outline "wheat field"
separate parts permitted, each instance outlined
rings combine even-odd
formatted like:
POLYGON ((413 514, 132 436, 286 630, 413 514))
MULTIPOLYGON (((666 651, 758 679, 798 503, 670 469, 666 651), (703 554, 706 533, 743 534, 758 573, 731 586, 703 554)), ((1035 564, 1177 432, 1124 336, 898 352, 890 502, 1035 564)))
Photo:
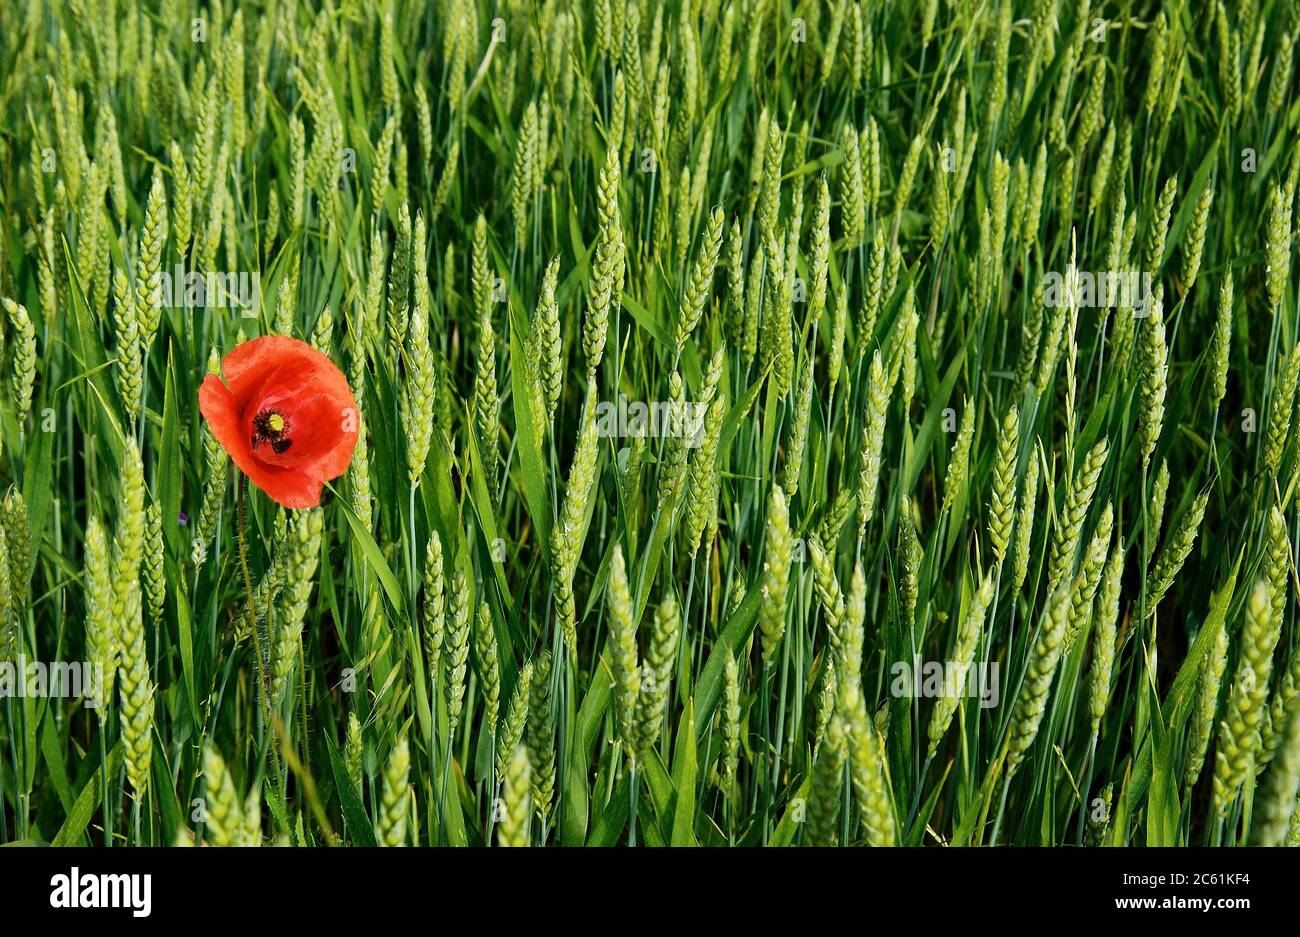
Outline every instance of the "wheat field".
POLYGON ((1300 845, 1300 639, 1294 602, 1300 530, 1300 316, 1292 267, 1300 116, 1292 58, 1300 11, 1290 0, 1219 3, 1078 0, 680 0, 379 0, 15 0, 0 5, 0 842, 72 845, 825 845, 1300 845))

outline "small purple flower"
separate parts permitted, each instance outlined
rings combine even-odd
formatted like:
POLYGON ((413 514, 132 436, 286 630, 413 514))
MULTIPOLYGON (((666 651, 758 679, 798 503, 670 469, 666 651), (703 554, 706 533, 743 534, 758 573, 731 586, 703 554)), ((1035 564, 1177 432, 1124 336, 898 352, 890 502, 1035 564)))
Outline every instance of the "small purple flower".
POLYGON ((178 513, 178 522, 180 526, 187 526, 188 522, 188 516, 184 511, 178 513))

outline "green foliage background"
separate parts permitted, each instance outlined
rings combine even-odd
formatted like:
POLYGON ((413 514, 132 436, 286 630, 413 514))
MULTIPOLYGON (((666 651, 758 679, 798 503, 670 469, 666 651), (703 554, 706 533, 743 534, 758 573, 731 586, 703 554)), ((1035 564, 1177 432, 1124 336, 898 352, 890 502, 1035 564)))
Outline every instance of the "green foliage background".
POLYGON ((1295 625, 1297 316, 1292 215, 1300 158, 1292 48, 1299 18, 1288 0, 1255 0, 1208 11, 1193 3, 791 0, 547 3, 29 0, 0 4, 0 280, 4 354, 0 659, 104 662, 116 685, 98 709, 51 696, 4 698, 0 734, 0 841, 61 843, 528 844, 1275 844, 1300 839, 1300 664, 1295 625), (288 512, 250 488, 244 526, 258 628, 251 628, 238 546, 237 476, 197 412, 197 385, 241 339, 287 333, 322 347, 351 379, 364 419, 363 447, 316 511, 288 512), (702 444, 596 436, 586 407, 617 399, 708 405, 702 444), (1158 296, 1145 312, 1049 303, 1039 284, 1069 266, 1150 274, 1158 296), (158 305, 156 276, 177 267, 257 275, 263 302, 253 312, 158 305), (897 662, 997 662, 999 704, 893 692, 897 662))

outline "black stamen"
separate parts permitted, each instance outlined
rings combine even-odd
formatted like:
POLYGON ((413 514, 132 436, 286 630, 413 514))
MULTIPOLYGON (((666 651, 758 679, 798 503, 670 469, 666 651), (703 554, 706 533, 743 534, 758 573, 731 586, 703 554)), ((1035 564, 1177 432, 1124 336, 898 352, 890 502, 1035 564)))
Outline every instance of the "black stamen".
POLYGON ((268 442, 276 454, 282 454, 290 448, 292 441, 288 438, 289 424, 277 410, 271 409, 259 412, 253 419, 254 432, 251 438, 251 446, 255 450, 260 442, 268 442), (275 417, 280 417, 281 429, 275 429, 273 423, 275 417))

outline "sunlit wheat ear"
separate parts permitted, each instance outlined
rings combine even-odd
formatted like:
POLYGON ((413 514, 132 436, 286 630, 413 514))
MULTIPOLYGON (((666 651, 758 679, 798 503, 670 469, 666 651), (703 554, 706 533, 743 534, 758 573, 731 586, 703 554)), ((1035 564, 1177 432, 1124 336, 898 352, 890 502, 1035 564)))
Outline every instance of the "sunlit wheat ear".
POLYGON ((375 837, 378 845, 392 847, 406 845, 408 798, 408 783, 410 767, 410 755, 407 737, 403 732, 397 739, 383 770, 380 802, 378 806, 378 815, 375 822, 375 837))
POLYGON ((165 186, 160 172, 155 172, 147 200, 143 230, 140 243, 136 304, 140 320, 141 344, 146 355, 160 326, 162 311, 162 275, 163 255, 168 235, 168 211, 165 186))
POLYGON ((360 796, 362 791, 362 761, 364 753, 364 743, 362 738, 360 722, 354 712, 349 713, 344 746, 344 762, 349 779, 360 796))
POLYGON ((545 650, 537 659, 533 668, 529 690, 529 710, 526 728, 526 736, 532 788, 533 807, 538 817, 545 822, 549 815, 553 799, 556 775, 556 762, 554 732, 554 710, 551 694, 551 682, 553 662, 550 650, 545 650))
POLYGON ((873 355, 868 375, 868 385, 866 389, 866 403, 858 462, 857 491, 858 508, 857 513, 859 540, 865 535, 866 527, 874 513, 881 462, 886 417, 890 394, 890 389, 886 382, 880 354, 878 350, 873 355))
POLYGON ((1292 816, 1296 808, 1297 792, 1300 787, 1300 705, 1293 701, 1284 711, 1285 727, 1280 730, 1282 734, 1280 752, 1263 779, 1260 805, 1251 829, 1251 844, 1270 846, 1281 845, 1286 837, 1292 816))
MULTIPOLYGON (((12 665, 20 655, 20 632, 15 614, 16 606, 11 586, 10 561, 8 554, 8 535, 0 529, 0 549, 4 549, 4 557, 0 561, 0 661, 12 665)), ((87 621, 87 656, 91 658, 90 662, 94 667, 97 663, 96 655, 104 652, 93 646, 92 641, 96 640, 96 635, 91 633, 91 622, 87 621)), ((100 697, 104 695, 92 686, 86 696, 97 706, 102 705, 100 697)), ((88 606, 91 599, 88 595, 88 606)))
POLYGON ((284 593, 282 607, 275 621, 272 655, 273 700, 282 699, 290 683, 290 678, 301 655, 303 627, 314 587, 324 526, 323 511, 318 508, 293 513, 287 524, 281 543, 287 542, 284 565, 284 593))
POLYGON ((772 245, 768 252, 763 305, 763 318, 759 349, 761 366, 770 368, 773 391, 779 399, 788 391, 792 367, 792 332, 793 322, 792 297, 793 273, 788 269, 786 253, 779 245, 772 245))
POLYGON ((1069 615, 1066 634, 1065 651, 1069 651, 1080 632, 1086 629, 1093 617, 1093 602, 1100 583, 1110 544, 1114 515, 1112 506, 1108 501, 1099 519, 1093 536, 1083 552, 1077 574, 1071 586, 1069 615))
POLYGON ((620 174, 618 149, 610 146, 601 174, 597 194, 597 207, 600 224, 582 328, 582 344, 588 372, 594 373, 603 356, 612 306, 620 302, 625 268, 625 251, 619 201, 620 174))
POLYGON ((1214 808, 1222 816, 1239 792, 1242 784, 1251 776, 1261 745, 1261 730, 1265 716, 1269 679, 1271 674, 1273 653, 1280 635, 1281 619, 1274 614, 1274 589, 1262 578, 1254 584, 1247 600, 1244 619, 1240 629, 1240 656, 1219 727, 1214 767, 1213 788, 1214 808))
POLYGON ((741 690, 739 666, 734 656, 729 651, 724 660, 723 698, 720 710, 721 729, 723 739, 721 763, 720 767, 721 785, 724 791, 729 791, 736 778, 738 769, 741 723, 741 690))
POLYGON ((118 623, 113 614, 113 576, 107 539, 103 526, 93 515, 87 525, 84 576, 86 583, 87 614, 86 623, 86 655, 98 674, 96 693, 93 698, 101 721, 106 717, 106 708, 112 699, 121 647, 118 623))
POLYGON ((817 696, 816 719, 813 737, 813 756, 817 757, 835 711, 838 688, 835 664, 831 661, 827 661, 823 671, 817 696))
POLYGON ((202 780, 204 795, 204 842, 216 846, 240 846, 244 828, 243 810, 225 762, 213 745, 209 743, 203 746, 202 757, 202 780))
POLYGON ((445 634, 445 588, 443 551, 441 538, 436 530, 431 532, 426 549, 422 580, 423 588, 422 623, 421 634, 426 666, 430 674, 437 678, 441 671, 441 657, 445 634))
POLYGON ((140 583, 136 578, 128 585, 120 619, 122 654, 119 664, 119 682, 121 702, 122 738, 127 777, 138 797, 143 797, 149 784, 154 722, 154 689, 145 641, 140 583))
POLYGON ((1177 196, 1177 178, 1172 176, 1167 179, 1158 196, 1149 224, 1146 241, 1143 250, 1143 270, 1154 278, 1158 275, 1162 262, 1174 202, 1177 196))
POLYGON ((129 441, 124 454, 119 492, 117 525, 113 545, 113 612, 118 621, 122 622, 132 585, 138 590, 140 569, 144 556, 146 528, 144 467, 134 441, 129 441))
POLYGON ((540 160, 539 147, 539 122, 536 103, 531 100, 525 109, 517 137, 511 181, 511 193, 516 247, 522 251, 527 243, 529 212, 535 175, 534 165, 540 160))
POLYGON ((1058 663, 1063 652, 1070 605, 1068 588, 1061 588, 1050 596, 1039 626, 1039 630, 1027 662, 1027 669, 1020 693, 1015 704, 1007 744, 1006 772, 1008 777, 1013 777, 1025 759, 1039 732, 1058 663))
POLYGON ((842 680, 838 718, 842 720, 848 753, 849 771, 855 801, 860 813, 862 830, 868 846, 891 846, 897 843, 897 826, 894 814, 893 799, 885 769, 883 744, 867 712, 860 685, 854 680, 842 680))
POLYGON ((681 624, 677 602, 670 591, 665 595, 656 611, 651 638, 645 659, 640 668, 640 686, 637 698, 636 727, 636 750, 639 758, 648 758, 659 738, 669 702, 669 694, 681 624))
POLYGON ((499 649, 491 611, 486 599, 480 599, 474 627, 474 648, 484 707, 484 724, 491 735, 497 734, 500 699, 500 685, 499 649))
MULTIPOLYGON (((1264 552, 1263 573, 1268 582, 1271 605, 1271 620, 1275 625, 1285 621, 1289 580, 1292 567, 1290 549, 1285 519, 1275 505, 1270 509, 1267 530, 1267 538, 1264 552)), ((1282 673, 1268 711, 1264 714, 1260 727, 1260 748, 1255 763, 1257 772, 1269 763, 1276 751, 1280 736, 1285 730, 1285 718, 1283 713, 1295 691, 1295 684, 1291 677, 1291 664, 1295 663, 1294 653, 1282 673)), ((1280 640, 1280 627, 1275 641, 1280 640)))
POLYGON ((1225 272, 1221 283, 1211 347, 1209 371, 1212 389, 1210 395, 1211 406, 1217 416, 1220 405, 1226 393, 1228 372, 1230 356, 1234 290, 1231 267, 1225 272))
POLYGON ((138 420, 143 388, 143 372, 139 318, 128 272, 123 267, 117 267, 113 274, 113 304, 114 348, 116 359, 115 379, 131 420, 138 420))
POLYGON ((363 414, 357 413, 357 443, 349 473, 351 484, 351 500, 353 509, 364 525, 369 526, 373 512, 369 467, 366 420, 363 414))
POLYGON ((792 500, 797 492, 807 446, 809 424, 811 416, 813 380, 813 362, 809 358, 801 371, 794 401, 794 411, 787 444, 786 457, 783 474, 783 483, 787 496, 792 500))
POLYGON ((1092 176, 1092 183, 1089 191, 1088 210, 1089 215, 1096 215, 1102 211, 1106 202, 1115 150, 1116 137, 1115 126, 1112 122, 1106 126, 1106 132, 1096 159, 1096 166, 1092 176))
POLYGON ((444 692, 446 699, 450 732, 454 734, 461 720, 465 690, 470 628, 470 608, 471 594, 463 570, 457 567, 454 573, 449 598, 447 616, 446 641, 444 652, 444 692))
POLYGON ((610 667, 613 674, 615 707, 619 737, 630 754, 636 753, 636 738, 635 725, 638 697, 642 684, 639 668, 633 602, 627 578, 621 545, 616 544, 611 558, 609 577, 606 588, 610 622, 610 667))
POLYGON ((1300 647, 1295 647, 1290 651, 1286 665, 1269 705, 1269 710, 1264 722, 1262 737, 1262 749, 1259 759, 1260 769, 1268 765, 1276 754, 1287 730, 1288 713, 1295 705, 1295 701, 1300 690, 1300 647))
MULTIPOLYGON (((156 626, 162 619, 166 599, 165 556, 160 504, 151 498, 146 508, 146 523, 145 554, 142 566, 142 573, 150 621, 156 626)), ((10 531, 11 525, 5 524, 11 551, 15 538, 10 531)), ((25 571, 27 560, 15 551, 14 559, 21 562, 25 571)), ((21 597, 15 582, 15 594, 21 597)), ((19 572, 15 569, 14 574, 16 580, 19 572)), ((6 510, 6 520, 9 514, 6 510)))
POLYGON ((786 623, 786 595, 789 578, 791 538, 787 503, 780 486, 773 486, 768 500, 766 526, 762 602, 759 615, 764 660, 770 662, 774 656, 785 631, 786 623))
POLYGON ((785 135, 777 119, 773 117, 766 122, 766 136, 760 141, 763 145, 764 160, 758 197, 758 231, 770 257, 781 246, 777 226, 781 197, 781 181, 785 144, 785 135))
POLYGON ((1036 151, 1028 190, 1027 205, 1022 221, 1021 241, 1029 246, 1035 244, 1038 239, 1047 178, 1048 156, 1046 144, 1041 142, 1036 151))
POLYGON ((170 166, 172 179, 172 194, 170 220, 171 234, 178 254, 183 261, 191 241, 193 218, 194 193, 192 189, 189 168, 182 150, 175 140, 168 147, 168 162, 170 166))
POLYGON ((476 220, 472 265, 472 285, 477 321, 476 339, 474 349, 474 384, 472 405, 479 455, 485 475, 485 484, 490 493, 496 490, 499 468, 499 427, 500 405, 497 377, 496 336, 493 321, 494 294, 493 271, 487 240, 487 228, 483 215, 476 220))
POLYGON ((527 661, 519 670, 497 738, 497 746, 495 754, 497 777, 505 776, 509 755, 523 743, 523 735, 528 716, 529 696, 531 687, 533 664, 527 661))
POLYGON ((559 270, 559 259, 557 255, 548 263, 543 278, 537 309, 534 316, 529 337, 530 344, 536 348, 539 374, 544 396, 547 425, 553 423, 562 390, 563 375, 562 342, 558 305, 555 294, 559 270))
POLYGON ((887 298, 884 294, 884 281, 887 249, 882 229, 877 227, 873 238, 866 271, 866 281, 865 296, 859 321, 856 325, 864 342, 871 342, 882 307, 887 298))
POLYGON ((1099 589, 1093 631, 1092 663, 1089 684, 1088 706, 1092 734, 1098 734, 1110 699, 1112 678, 1116 656, 1120 648, 1116 646, 1124 561, 1124 548, 1117 541, 1106 564, 1099 589))
POLYGON ((389 350, 394 360, 400 360, 403 354, 409 321, 410 271, 413 233, 409 205, 403 200, 398 211, 397 236, 394 243, 388 285, 387 327, 389 350))
POLYGON ((1047 311, 1047 331, 1043 334, 1035 380, 1035 388, 1040 397, 1044 395, 1055 374, 1070 312, 1069 303, 1060 302, 1047 311))
POLYGON ((1283 33, 1278 40, 1277 50, 1273 59, 1272 70, 1267 99, 1268 111, 1273 114, 1285 106, 1290 83, 1293 60, 1293 37, 1288 33, 1283 33))
POLYGON ((813 572, 814 588, 825 615, 828 636, 832 649, 838 651, 840 642, 840 628, 846 612, 844 599, 836 576, 832 557, 828 555, 819 538, 815 535, 808 537, 808 549, 813 572))
POLYGON ((973 401, 968 400, 963 408, 962 421, 951 450, 945 476, 942 509, 948 509, 957 497, 959 490, 964 488, 969 470, 970 449, 974 433, 974 420, 975 410, 973 401))
POLYGON ((846 749, 843 729, 838 722, 831 722, 824 743, 818 748, 813 765, 812 778, 812 789, 803 843, 812 846, 834 846, 838 841, 838 823, 840 812, 846 749))
POLYGON ((743 342, 745 313, 745 302, 744 238, 739 219, 733 219, 727 236, 726 277, 726 303, 725 332, 728 344, 739 347, 743 342))
MULTIPOLYGON (((948 658, 949 663, 960 669, 965 681, 973 679, 969 669, 974 659, 976 649, 983 631, 986 613, 993 596, 994 585, 991 573, 986 573, 972 599, 969 607, 957 630, 955 642, 948 658)), ((935 700, 927 730, 928 747, 927 756, 933 757, 950 725, 957 708, 960 693, 970 693, 970 686, 962 685, 957 692, 949 692, 935 700)))
POLYGON ((919 575, 924 553, 917 531, 912 501, 907 497, 900 499, 899 512, 899 537, 900 595, 902 607, 902 624, 905 629, 910 629, 915 626, 917 605, 919 598, 919 575))
POLYGON ((1215 635, 1215 641, 1198 678, 1195 700, 1193 706, 1188 742, 1189 747, 1184 770, 1184 783, 1189 789, 1195 785, 1202 772, 1215 724, 1229 647, 1227 628, 1220 624, 1215 635))
POLYGON ((686 289, 678 322, 677 341, 678 355, 701 319, 712 296, 713 282, 721 251, 725 216, 721 208, 715 207, 710 214, 686 289))
POLYGON ((1176 528, 1167 539, 1151 573, 1151 579, 1148 585, 1148 608, 1153 612, 1172 584, 1192 550, 1201 526, 1210 493, 1202 490, 1196 497, 1176 528))
POLYGON ((375 157, 372 173, 370 191, 370 202, 373 210, 377 212, 381 210, 384 198, 389 182, 389 176, 397 127, 395 117, 390 116, 386 122, 375 145, 375 157))
POLYGON ((896 219, 895 224, 896 230, 898 222, 910 199, 912 188, 920 163, 920 158, 924 148, 925 140, 923 136, 918 134, 911 141, 899 173, 895 193, 895 201, 894 210, 896 219))
POLYGON ((1271 310, 1277 310, 1283 302, 1290 273, 1292 203, 1293 199, 1280 187, 1274 187, 1271 195, 1265 235, 1265 254, 1266 258, 1265 283, 1271 310))
POLYGON ((1109 441, 1103 437, 1085 456, 1068 485, 1061 509, 1058 528, 1054 533, 1048 567, 1048 586, 1051 591, 1071 576, 1083 525, 1109 452, 1109 441))
POLYGON ((1184 236, 1181 275, 1185 293, 1190 293, 1197 279, 1201 264, 1202 255, 1215 193, 1213 185, 1207 181, 1195 205, 1184 236))
POLYGON ((1004 561, 1011 538, 1014 520, 1016 485, 1016 466, 1019 448, 1019 409, 1012 405, 1003 419, 998 439, 992 479, 992 490, 989 508, 989 534, 991 547, 996 561, 999 565, 1004 561))
POLYGON ((446 205, 456 179, 459 168, 459 140, 453 139, 448 149, 434 194, 431 206, 431 213, 434 218, 438 217, 446 205))
POLYGON ((21 608, 28 602, 33 571, 33 534, 28 506, 20 490, 16 487, 11 487, 0 504, 0 526, 4 529, 5 549, 8 554, 9 596, 14 608, 21 608))
POLYGON ((767 263, 765 249, 760 245, 755 252, 750 262, 745 294, 745 306, 741 352, 743 360, 747 366, 752 363, 758 350, 760 326, 760 311, 762 304, 762 286, 767 263))
POLYGON ((1151 485, 1151 492, 1145 520, 1145 528, 1148 533, 1144 537, 1143 554, 1148 564, 1157 546, 1163 521, 1165 504, 1170 479, 1167 460, 1163 460, 1151 485))
POLYGON ((553 533, 552 554, 552 574, 556 600, 556 617, 558 625, 571 652, 577 650, 576 611, 572 589, 574 576, 581 551, 587 505, 597 473, 598 441, 594 382, 589 382, 579 437, 570 469, 564 497, 553 533))
POLYGON ((842 134, 841 144, 844 155, 840 170, 840 194, 842 235, 847 246, 855 246, 862 241, 865 215, 865 202, 862 166, 858 133, 852 126, 845 125, 842 134))
POLYGON ((510 756, 502 776, 501 795, 504 813, 498 828, 498 846, 525 847, 530 845, 531 788, 530 765, 526 749, 522 746, 516 746, 510 756))
POLYGON ((1294 406, 1297 384, 1300 380, 1300 343, 1297 343, 1285 358, 1279 358, 1269 410, 1263 453, 1263 465, 1265 472, 1271 475, 1276 473, 1280 467, 1287 442, 1290 436, 1294 417, 1294 406))

